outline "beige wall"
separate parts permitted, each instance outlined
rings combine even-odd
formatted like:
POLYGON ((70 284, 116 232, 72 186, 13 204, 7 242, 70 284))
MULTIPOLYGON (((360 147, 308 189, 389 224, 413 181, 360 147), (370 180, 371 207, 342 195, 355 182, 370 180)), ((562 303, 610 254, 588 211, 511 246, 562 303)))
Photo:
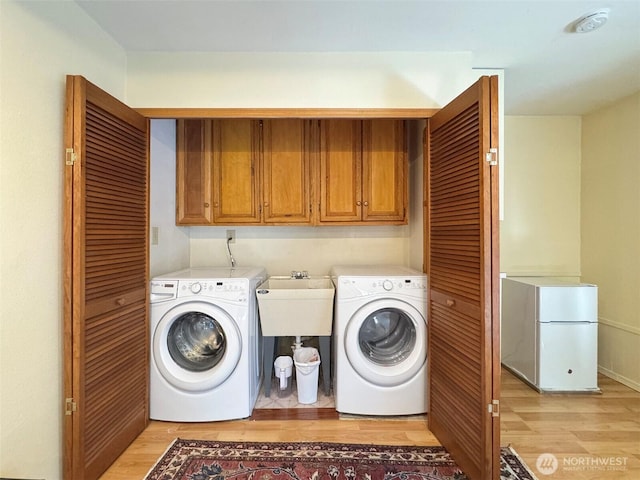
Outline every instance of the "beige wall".
POLYGON ((151 228, 150 245, 150 277, 189 267, 190 261, 190 227, 179 227, 175 225, 176 173, 176 121, 169 119, 156 119, 151 121, 150 146, 150 224, 151 228), (157 244, 154 239, 157 238, 157 244))
POLYGON ((640 391, 640 91, 634 95, 621 100, 610 106, 587 115, 583 118, 582 141, 582 279, 599 285, 599 363, 600 371, 640 391))
POLYGON ((426 125, 426 121, 415 121, 409 123, 409 144, 408 148, 410 184, 409 189, 410 193, 409 202, 409 226, 410 230, 409 251, 409 261, 408 266, 417 270, 424 271, 424 265, 424 162, 423 147, 424 129, 426 125))
POLYGON ((191 227, 191 266, 220 265, 229 265, 225 239, 226 228, 233 228, 236 232, 236 243, 231 245, 233 255, 239 266, 255 265, 264 266, 270 275, 280 275, 287 274, 294 270, 306 270, 313 275, 327 275, 331 266, 347 264, 367 264, 376 263, 408 265, 408 244, 409 228, 405 226, 389 226, 385 227, 191 227))
POLYGON ((129 53, 128 58, 127 102, 134 107, 269 108, 333 108, 437 108, 445 104, 469 86, 478 76, 471 68, 471 55, 467 53, 386 52, 376 53, 188 53, 129 53))
POLYGON ((505 148, 509 155, 504 167, 504 216, 500 231, 501 271, 511 275, 525 275, 580 276, 580 170, 581 152, 580 148, 581 118, 574 116, 508 116, 505 120, 505 148))
POLYGON ((0 318, 0 477, 61 479, 63 401, 62 378, 62 266, 63 134, 65 74, 81 74, 120 98, 124 95, 126 58, 123 51, 92 22, 74 2, 18 2, 2 0, 0 4, 0 240, 0 318))

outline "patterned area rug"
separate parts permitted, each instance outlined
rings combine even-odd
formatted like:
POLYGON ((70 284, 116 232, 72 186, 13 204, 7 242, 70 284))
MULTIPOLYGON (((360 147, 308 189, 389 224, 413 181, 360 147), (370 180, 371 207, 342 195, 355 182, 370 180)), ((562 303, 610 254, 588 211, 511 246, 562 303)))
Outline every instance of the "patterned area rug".
MULTIPOLYGON (((391 446, 328 443, 270 443, 205 441, 176 439, 148 474, 144 480, 184 480, 263 479, 276 480, 283 479, 318 480, 322 479, 375 480, 415 480, 419 479, 438 480, 463 480, 467 478, 459 469, 443 447, 391 446)), ((529 471, 515 452, 507 446, 501 451, 501 480, 535 480, 535 476, 529 471)))

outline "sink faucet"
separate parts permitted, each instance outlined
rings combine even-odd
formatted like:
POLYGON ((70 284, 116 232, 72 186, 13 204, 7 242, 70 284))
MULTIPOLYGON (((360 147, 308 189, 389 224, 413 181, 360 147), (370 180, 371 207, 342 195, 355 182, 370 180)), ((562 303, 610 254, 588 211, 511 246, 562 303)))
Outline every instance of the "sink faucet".
POLYGON ((302 279, 309 278, 309 275, 307 271, 291 271, 291 278, 298 279, 302 279))

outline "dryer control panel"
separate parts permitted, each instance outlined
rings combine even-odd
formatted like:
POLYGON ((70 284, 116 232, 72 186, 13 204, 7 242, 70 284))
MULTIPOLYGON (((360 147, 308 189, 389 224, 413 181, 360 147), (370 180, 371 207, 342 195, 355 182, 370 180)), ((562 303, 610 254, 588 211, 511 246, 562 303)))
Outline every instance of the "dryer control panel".
POLYGON ((418 296, 426 294, 427 280, 427 276, 421 276, 417 277, 339 277, 336 285, 338 294, 342 298, 359 297, 392 293, 395 294, 403 294, 413 296, 418 296))
POLYGON ((426 286, 426 278, 425 280, 414 278, 392 278, 388 279, 375 279, 371 284, 372 288, 377 289, 381 288, 382 290, 389 291, 408 289, 424 289, 426 286))

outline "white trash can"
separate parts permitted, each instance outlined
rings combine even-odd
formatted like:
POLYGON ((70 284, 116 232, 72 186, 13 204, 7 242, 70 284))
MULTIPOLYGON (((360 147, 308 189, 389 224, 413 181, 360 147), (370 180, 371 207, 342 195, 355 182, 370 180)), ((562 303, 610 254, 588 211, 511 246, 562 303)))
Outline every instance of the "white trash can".
POLYGON ((298 401, 303 404, 311 404, 317 402, 318 380, 320 357, 317 349, 310 347, 300 347, 294 351, 294 361, 296 370, 298 401))
POLYGON ((280 356, 275 359, 274 366, 274 374, 279 380, 278 397, 288 397, 292 392, 292 383, 293 361, 290 356, 280 356))

